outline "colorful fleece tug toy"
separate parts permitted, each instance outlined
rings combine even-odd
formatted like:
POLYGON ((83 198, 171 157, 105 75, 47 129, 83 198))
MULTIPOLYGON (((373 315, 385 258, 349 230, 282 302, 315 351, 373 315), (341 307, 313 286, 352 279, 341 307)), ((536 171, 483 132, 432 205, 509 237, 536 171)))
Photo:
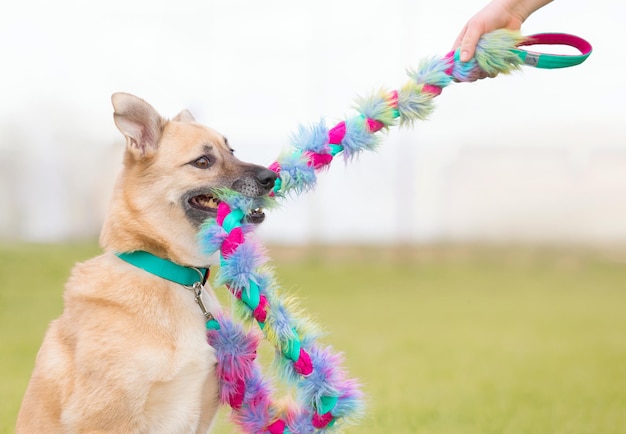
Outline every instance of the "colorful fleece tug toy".
POLYGON ((329 129, 323 121, 309 128, 301 127, 292 138, 293 149, 280 155, 270 168, 279 175, 271 197, 252 199, 230 191, 216 192, 220 199, 217 218, 206 221, 199 235, 200 242, 207 254, 220 251, 221 263, 217 284, 224 284, 234 296, 236 313, 245 321, 255 321, 266 338, 276 349, 274 367, 281 379, 296 391, 295 403, 278 405, 273 402, 270 381, 264 378, 255 359, 260 337, 259 333, 244 327, 222 312, 212 312, 207 321, 209 343, 215 348, 218 362, 217 369, 221 381, 220 400, 232 407, 232 420, 246 433, 327 433, 358 420, 363 413, 362 394, 356 381, 347 377, 347 373, 341 366, 341 357, 329 347, 322 346, 317 342, 319 334, 311 322, 294 311, 294 301, 280 295, 260 245, 251 237, 252 226, 242 224, 244 216, 251 210, 270 207, 277 197, 301 193, 314 187, 317 172, 328 166, 336 155, 343 153, 345 160, 350 160, 363 150, 374 150, 378 143, 376 132, 394 125, 399 118, 399 125, 411 124, 416 120, 426 118, 433 109, 432 100, 452 81, 467 82, 515 70, 524 64, 542 68, 559 68, 582 63, 591 54, 591 46, 585 41, 572 35, 546 34, 525 38, 514 32, 496 31, 484 36, 479 43, 474 59, 464 63, 459 61, 457 52, 451 52, 442 58, 423 61, 417 70, 409 72, 411 80, 398 91, 381 91, 358 102, 359 115, 341 122, 329 129), (545 55, 522 50, 517 47, 532 44, 561 44, 573 46, 581 52, 580 56, 545 55))

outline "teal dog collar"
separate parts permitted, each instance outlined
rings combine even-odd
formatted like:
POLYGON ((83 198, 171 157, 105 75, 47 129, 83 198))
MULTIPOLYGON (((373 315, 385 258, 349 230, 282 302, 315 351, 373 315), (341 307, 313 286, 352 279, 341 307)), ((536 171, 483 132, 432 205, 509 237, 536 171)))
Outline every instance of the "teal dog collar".
POLYGON ((169 260, 161 258, 145 251, 135 251, 133 252, 115 253, 119 258, 129 263, 150 273, 165 279, 185 286, 190 287, 197 283, 203 284, 208 276, 209 268, 199 268, 183 266, 177 264, 169 260))

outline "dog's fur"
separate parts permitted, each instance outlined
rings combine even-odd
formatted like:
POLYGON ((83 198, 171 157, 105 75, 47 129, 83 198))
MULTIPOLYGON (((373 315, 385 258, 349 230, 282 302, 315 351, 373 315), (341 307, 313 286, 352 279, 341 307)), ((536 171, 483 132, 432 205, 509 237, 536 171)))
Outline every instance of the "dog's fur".
MULTIPOLYGON (((170 121, 165 120, 146 102, 130 94, 119 93, 112 96, 115 123, 127 140, 123 169, 116 184, 100 240, 105 251, 102 255, 76 265, 64 291, 65 308, 60 318, 52 322, 43 341, 17 420, 17 433, 208 433, 218 405, 218 384, 214 373, 215 359, 213 349, 207 344, 204 317, 190 290, 135 267, 118 258, 114 253, 143 250, 185 266, 206 267, 210 261, 199 249, 196 238, 200 222, 215 214, 215 201, 210 198, 213 187, 228 187, 250 196, 266 195, 274 184, 275 174, 267 169, 239 161, 222 135, 196 123, 189 112, 184 111, 170 121)), ((256 214, 250 221, 257 222, 263 218, 256 214)), ((206 294, 207 299, 216 300, 212 294, 206 294)))

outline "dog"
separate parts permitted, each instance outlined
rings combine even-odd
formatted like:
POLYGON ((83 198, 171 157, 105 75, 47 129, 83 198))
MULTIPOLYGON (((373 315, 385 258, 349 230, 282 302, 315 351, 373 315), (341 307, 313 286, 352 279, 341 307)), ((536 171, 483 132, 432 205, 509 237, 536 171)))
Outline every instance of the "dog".
MULTIPOLYGON (((207 342, 204 315, 189 288, 158 276, 123 260, 118 254, 126 252, 146 252, 184 267, 207 268, 214 261, 201 251, 197 239, 198 228, 207 218, 215 217, 219 201, 214 193, 216 188, 229 188, 250 197, 262 197, 273 189, 276 174, 269 169, 237 160, 227 141, 221 134, 196 122, 189 111, 185 110, 169 121, 162 117, 144 100, 125 92, 112 95, 115 124, 126 139, 123 168, 116 182, 100 238, 103 254, 75 266, 65 288, 63 314, 50 324, 36 359, 35 367, 19 411, 16 428, 17 433, 205 433, 209 431, 219 404, 214 352, 207 342)), ((263 210, 255 210, 245 217, 248 223, 260 224, 264 218, 263 210)), ((203 293, 209 312, 217 301, 208 284, 203 293)))

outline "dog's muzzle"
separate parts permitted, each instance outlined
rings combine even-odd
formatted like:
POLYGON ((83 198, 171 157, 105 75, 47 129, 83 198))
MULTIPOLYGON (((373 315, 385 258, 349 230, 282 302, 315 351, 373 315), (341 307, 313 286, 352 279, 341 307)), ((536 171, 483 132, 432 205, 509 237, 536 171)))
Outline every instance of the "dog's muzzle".
MULTIPOLYGON (((197 226, 201 225, 207 218, 215 218, 220 201, 211 189, 203 189, 201 188, 188 192, 183 199, 183 204, 187 217, 197 226)), ((258 166, 253 169, 249 176, 245 176, 234 181, 229 188, 245 196, 253 198, 265 196, 272 190, 277 177, 276 173, 268 169, 258 166)), ((262 223, 265 218, 265 214, 262 208, 258 208, 251 211, 245 218, 247 223, 258 224, 262 223)))

